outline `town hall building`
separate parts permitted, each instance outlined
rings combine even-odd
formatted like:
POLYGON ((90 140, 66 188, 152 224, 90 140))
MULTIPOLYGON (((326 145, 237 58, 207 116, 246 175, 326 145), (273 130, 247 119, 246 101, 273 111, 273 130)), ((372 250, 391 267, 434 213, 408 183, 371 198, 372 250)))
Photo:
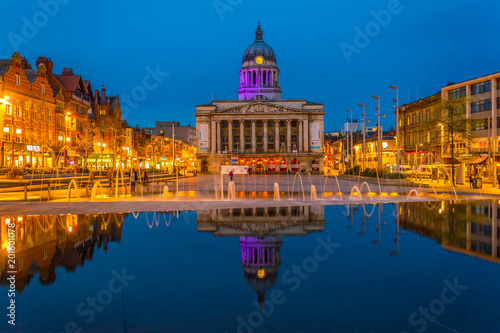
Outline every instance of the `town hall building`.
POLYGON ((264 173, 269 172, 294 172, 303 169, 307 172, 323 172, 323 147, 324 117, 323 104, 313 103, 303 99, 281 99, 281 89, 279 83, 279 71, 275 52, 263 39, 263 32, 259 23, 256 32, 255 42, 245 50, 240 71, 239 100, 217 100, 196 107, 197 167, 200 172, 219 173, 222 165, 247 165, 250 172, 264 173))

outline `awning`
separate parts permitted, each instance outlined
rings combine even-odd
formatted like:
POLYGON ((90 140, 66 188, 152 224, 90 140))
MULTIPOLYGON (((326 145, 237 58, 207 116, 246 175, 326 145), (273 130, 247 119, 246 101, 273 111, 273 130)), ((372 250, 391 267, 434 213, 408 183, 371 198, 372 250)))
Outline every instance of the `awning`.
POLYGON ((475 161, 469 162, 472 164, 481 164, 485 162, 489 157, 486 154, 485 156, 481 156, 474 160, 475 161))

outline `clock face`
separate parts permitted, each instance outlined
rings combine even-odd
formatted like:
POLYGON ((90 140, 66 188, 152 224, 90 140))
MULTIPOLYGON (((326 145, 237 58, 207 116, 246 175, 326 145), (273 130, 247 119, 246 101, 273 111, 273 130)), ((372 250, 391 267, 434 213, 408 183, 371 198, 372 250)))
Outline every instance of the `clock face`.
POLYGON ((263 64, 264 62, 264 58, 261 56, 259 56, 255 58, 255 62, 259 65, 263 64))

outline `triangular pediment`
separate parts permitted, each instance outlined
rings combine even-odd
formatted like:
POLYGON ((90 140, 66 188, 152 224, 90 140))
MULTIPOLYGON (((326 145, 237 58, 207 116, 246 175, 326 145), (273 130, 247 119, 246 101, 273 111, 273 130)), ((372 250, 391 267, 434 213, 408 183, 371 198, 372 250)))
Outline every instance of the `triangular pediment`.
POLYGON ((255 102, 238 106, 234 106, 229 108, 222 109, 214 112, 214 113, 219 114, 271 114, 294 113, 307 113, 308 111, 303 110, 281 105, 265 102, 255 102))

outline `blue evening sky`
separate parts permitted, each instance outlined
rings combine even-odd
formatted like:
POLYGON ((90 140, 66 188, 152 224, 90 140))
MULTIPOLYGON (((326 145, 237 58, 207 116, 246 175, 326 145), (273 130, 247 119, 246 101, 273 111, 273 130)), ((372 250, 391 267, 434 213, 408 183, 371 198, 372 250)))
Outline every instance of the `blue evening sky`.
POLYGON ((325 104, 325 130, 338 130, 347 116, 346 109, 354 108, 356 118, 362 112, 357 102, 366 102, 368 118, 375 124, 375 101, 370 95, 381 94, 382 113, 390 114, 383 122, 385 128, 395 122, 391 106, 395 93, 387 88, 390 84, 400 86, 400 101, 404 103, 435 93, 445 84, 500 71, 497 31, 500 2, 491 0, 481 2, 465 1, 403 0, 359 1, 329 0, 321 1, 201 0, 179 1, 71 0, 3 0, 0 24, 0 58, 9 58, 16 49, 34 66, 37 56, 52 57, 57 75, 66 67, 72 67, 75 72, 91 82, 93 89, 100 88, 104 79, 108 95, 119 95, 129 125, 154 126, 154 120, 176 120, 194 125, 195 105, 211 102, 212 92, 215 99, 237 99, 241 61, 245 48, 253 42, 257 21, 261 20, 265 41, 273 47, 277 55, 283 98, 302 98, 325 104), (139 92, 148 73, 147 68, 158 69, 163 73, 157 86, 153 90, 154 81, 150 81, 147 96, 136 95, 130 104, 124 100, 133 92, 139 92), (373 14, 390 8, 393 12, 389 17, 381 15, 382 25, 376 24, 373 14), (363 31, 367 28, 372 38, 356 41, 356 28, 363 31), (340 46, 348 44, 357 49, 346 58, 340 46), (50 17, 42 12, 44 3, 49 4, 50 17), (33 23, 35 31, 27 29, 33 23))

